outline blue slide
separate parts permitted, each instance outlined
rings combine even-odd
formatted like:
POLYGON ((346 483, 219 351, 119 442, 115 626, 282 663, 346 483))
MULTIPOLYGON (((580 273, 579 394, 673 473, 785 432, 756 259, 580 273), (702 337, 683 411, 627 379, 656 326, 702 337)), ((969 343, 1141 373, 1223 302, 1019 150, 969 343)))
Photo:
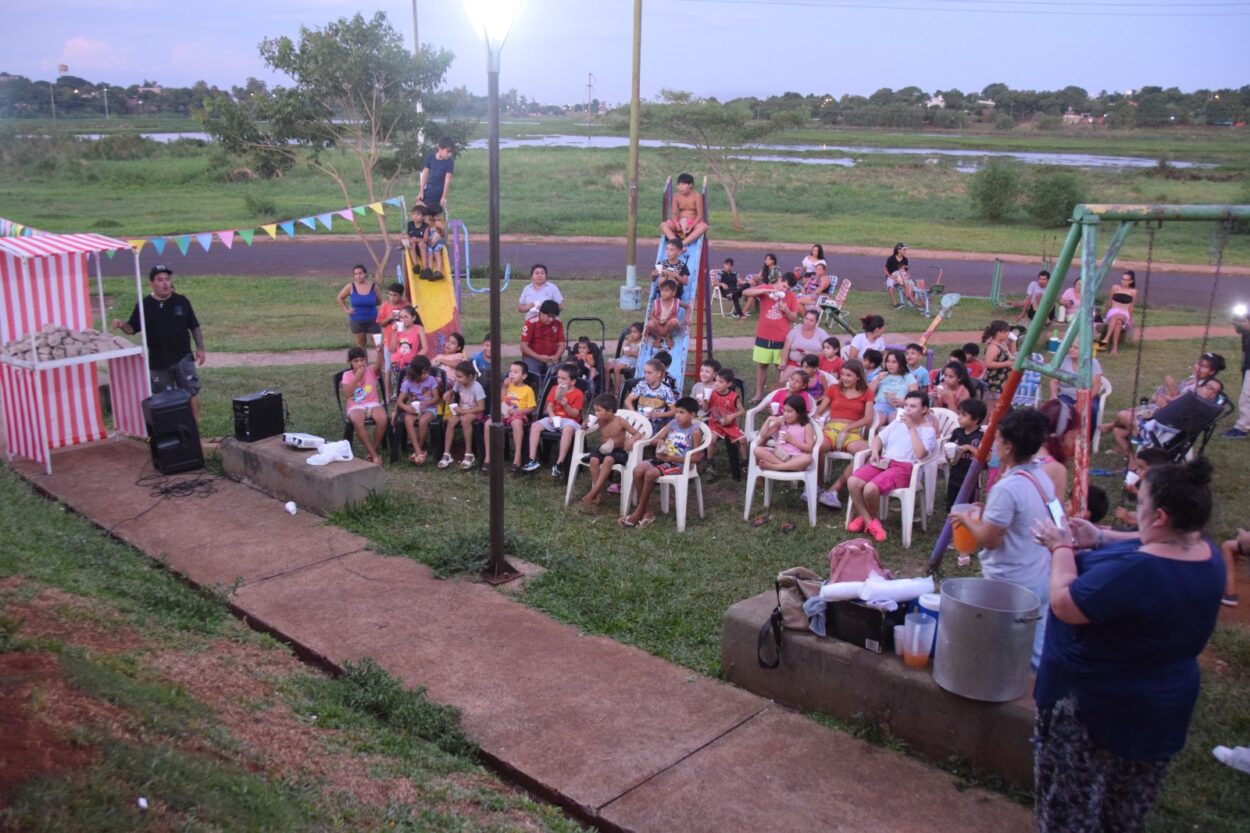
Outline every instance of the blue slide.
MULTIPOLYGON (((685 289, 683 299, 690 309, 681 311, 680 315, 683 325, 674 338, 673 348, 669 351, 674 359, 668 371, 678 383, 679 394, 684 390, 686 366, 690 335, 690 330, 694 323, 695 304, 698 300, 698 286, 702 254, 704 249, 704 236, 700 236, 685 251, 683 256, 691 278, 685 289)), ((638 373, 641 374, 643 364, 653 356, 656 351, 647 337, 640 351, 638 362, 638 373)), ((644 310, 644 320, 649 312, 652 304, 658 297, 658 281, 651 281, 651 288, 644 310)), ((666 259, 665 240, 661 238, 657 251, 656 264, 666 259)))

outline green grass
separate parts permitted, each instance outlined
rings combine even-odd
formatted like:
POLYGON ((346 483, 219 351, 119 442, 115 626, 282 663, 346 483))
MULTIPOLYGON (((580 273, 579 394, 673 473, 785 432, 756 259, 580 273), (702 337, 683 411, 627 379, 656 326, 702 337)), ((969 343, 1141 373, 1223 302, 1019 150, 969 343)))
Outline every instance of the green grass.
MULTIPOLYGON (((1034 227, 1020 213, 1001 226, 976 221, 967 192, 969 177, 954 169, 958 160, 875 154, 851 168, 765 163, 751 164, 738 194, 744 228, 732 229, 719 186, 712 180, 708 196, 713 239, 886 246, 900 238, 919 248, 1036 254, 1057 230, 1034 227)), ((301 165, 277 181, 230 183, 223 174, 246 163, 207 150, 163 149, 149 159, 122 161, 74 159, 44 171, 25 166, 8 171, 0 182, 0 215, 52 231, 97 231, 124 236, 201 232, 306 216, 338 207, 343 199, 330 181, 301 165), (246 196, 273 203, 274 217, 252 217, 246 196)), ((622 236, 627 221, 626 149, 526 148, 504 150, 501 159, 502 231, 546 235, 622 236)), ((1202 179, 1171 178, 1159 169, 1081 172, 1091 202, 1231 203, 1246 200, 1247 174, 1236 139, 1224 138, 1213 144, 1231 166, 1202 179)), ((647 149, 641 161, 639 226, 647 237, 659 222, 659 196, 665 177, 682 170, 706 173, 694 152, 678 148, 647 149)), ((466 150, 459 159, 451 198, 452 212, 474 231, 485 230, 487 195, 485 153, 466 150)), ((1171 224, 1156 245, 1157 260, 1203 264, 1211 260, 1211 224, 1171 224)), ((1250 236, 1236 235, 1224 258, 1228 264, 1250 265, 1250 236)), ((1056 137, 1013 137, 1019 148, 1052 149, 1056 137)), ((1128 258, 1145 258, 1145 236, 1134 235, 1122 254, 1128 258)), ((870 134, 824 135, 824 141, 853 141, 870 134)), ((404 194, 415 192, 417 177, 407 177, 398 184, 404 194)), ((389 221, 391 230, 399 230, 402 218, 396 213, 389 221)), ((336 232, 347 233, 348 224, 335 224, 336 232)), ((910 136, 908 140, 930 142, 928 136, 910 136)), ((355 203, 367 201, 358 189, 355 203)), ((1098 150, 1124 152, 1117 146, 1098 150)), ((895 137, 871 133, 884 141, 895 137)))
MULTIPOLYGON (((371 777, 409 780, 413 801, 379 806, 362 804, 352 795, 327 795, 319 783, 270 776, 195 696, 146 667, 148 651, 211 652, 221 639, 245 642, 272 651, 286 651, 231 617, 223 599, 191 589, 144 556, 120 544, 57 504, 36 495, 7 465, 0 465, 0 578, 20 577, 24 583, 0 591, 0 652, 29 651, 54 655, 67 682, 84 697, 120 708, 121 735, 107 723, 72 726, 70 741, 98 751, 91 766, 32 779, 1 797, 0 829, 43 831, 217 830, 278 832, 385 829, 458 832, 527 829, 570 831, 582 829, 553 807, 539 804, 523 793, 503 788, 475 763, 476 747, 460 728, 458 711, 429 701, 422 690, 410 691, 369 660, 349 665, 337 679, 312 671, 298 671, 277 681, 269 695, 238 694, 264 720, 263 713, 281 702, 303 718, 311 732, 335 731, 319 739, 331 751, 371 758, 371 777), (89 612, 74 608, 75 621, 98 628, 116 615, 142 633, 145 646, 122 653, 97 655, 73 644, 72 634, 56 639, 24 639, 21 619, 7 615, 10 603, 29 599, 50 586, 93 600, 89 612), (137 796, 146 796, 153 807, 145 817, 134 808, 137 796)), ((34 692, 28 708, 39 709, 43 693, 34 692)))

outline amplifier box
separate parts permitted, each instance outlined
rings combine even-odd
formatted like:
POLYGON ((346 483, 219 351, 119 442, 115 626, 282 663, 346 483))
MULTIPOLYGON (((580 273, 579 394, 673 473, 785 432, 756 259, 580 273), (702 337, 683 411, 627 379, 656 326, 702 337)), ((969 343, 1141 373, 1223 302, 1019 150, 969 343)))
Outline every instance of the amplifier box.
POLYGON ((253 394, 237 397, 233 400, 235 439, 244 442, 251 442, 283 434, 285 430, 285 420, 282 393, 275 391, 265 390, 253 394))

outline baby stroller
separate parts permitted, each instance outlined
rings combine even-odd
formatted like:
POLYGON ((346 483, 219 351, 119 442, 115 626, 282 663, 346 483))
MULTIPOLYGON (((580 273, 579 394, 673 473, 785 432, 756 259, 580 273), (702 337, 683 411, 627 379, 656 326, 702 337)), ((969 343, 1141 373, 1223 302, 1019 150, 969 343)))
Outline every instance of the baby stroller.
MULTIPOLYGON (((590 342, 591 353, 594 358, 596 375, 588 393, 590 399, 606 390, 606 378, 607 370, 604 355, 606 347, 606 325, 602 319, 595 317, 575 317, 568 320, 565 325, 566 341, 565 362, 576 364, 576 347, 580 337, 575 334, 575 325, 597 325, 598 331, 597 341, 592 333, 586 336, 590 342)), ((588 372, 580 377, 589 380, 588 372)), ((553 371, 549 376, 555 376, 553 371)))
POLYGON ((1139 448, 1159 448, 1165 451, 1174 462, 1179 462, 1202 454, 1220 420, 1232 414, 1236 408, 1235 404, 1223 395, 1214 400, 1205 399, 1193 392, 1188 392, 1170 403, 1156 410, 1147 418, 1140 421, 1139 433, 1134 439, 1134 444, 1139 448))

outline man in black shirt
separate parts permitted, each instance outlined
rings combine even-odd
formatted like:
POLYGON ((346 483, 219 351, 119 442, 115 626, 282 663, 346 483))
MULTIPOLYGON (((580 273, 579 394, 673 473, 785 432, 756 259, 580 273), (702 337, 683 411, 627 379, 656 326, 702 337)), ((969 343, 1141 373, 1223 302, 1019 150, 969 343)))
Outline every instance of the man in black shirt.
MULTIPOLYGON (((189 300, 173 291, 172 269, 158 264, 149 271, 151 293, 142 299, 152 393, 173 389, 184 390, 191 395, 190 403, 195 420, 199 420, 198 397, 201 387, 196 368, 204 364, 206 356, 201 328, 189 300), (192 355, 191 338, 195 340, 195 351, 192 355)), ((139 307, 137 303, 128 321, 112 320, 112 327, 132 335, 142 330, 139 307)))

